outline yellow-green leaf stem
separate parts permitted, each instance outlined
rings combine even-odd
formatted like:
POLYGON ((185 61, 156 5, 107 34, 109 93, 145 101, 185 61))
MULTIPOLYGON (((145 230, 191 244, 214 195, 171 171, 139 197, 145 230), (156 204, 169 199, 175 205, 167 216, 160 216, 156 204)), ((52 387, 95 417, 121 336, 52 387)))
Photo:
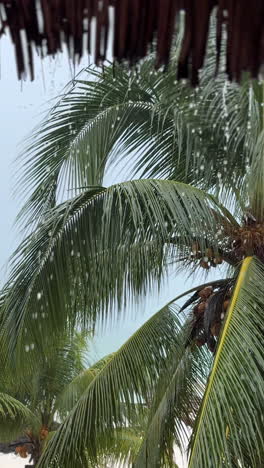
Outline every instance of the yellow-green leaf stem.
POLYGON ((196 448, 201 426, 202 426, 204 415, 211 389, 215 376, 217 370, 218 364, 227 333, 232 316, 237 300, 240 291, 250 264, 252 260, 252 257, 248 257, 243 261, 236 285, 232 298, 228 313, 221 336, 219 345, 217 350, 215 359, 211 374, 210 375, 209 380, 204 397, 202 405, 201 412, 197 429, 194 441, 189 464, 189 468, 196 467, 195 460, 195 456, 196 448))

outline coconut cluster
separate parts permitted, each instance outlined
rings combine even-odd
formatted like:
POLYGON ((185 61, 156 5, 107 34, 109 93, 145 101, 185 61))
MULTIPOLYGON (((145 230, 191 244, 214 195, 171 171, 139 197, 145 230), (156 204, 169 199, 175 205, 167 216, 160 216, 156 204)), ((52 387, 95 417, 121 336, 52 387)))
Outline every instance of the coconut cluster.
POLYGON ((27 458, 28 456, 28 450, 27 445, 23 445, 16 447, 15 451, 17 455, 18 454, 21 458, 27 458))
POLYGON ((214 252, 214 250, 210 247, 206 248, 205 253, 205 255, 202 255, 202 254, 200 246, 198 242, 194 242, 192 245, 191 258, 193 260, 200 260, 199 265, 203 268, 207 270, 211 267, 215 267, 223 262, 223 260, 219 253, 214 252))
POLYGON ((231 288, 225 289, 218 288, 214 290, 213 286, 207 286, 199 291, 197 294, 197 299, 195 304, 192 309, 192 330, 191 334, 192 342, 199 347, 206 344, 211 351, 214 352, 216 345, 216 338, 219 336, 224 319, 229 306, 231 296, 232 292, 231 288))
POLYGON ((233 240, 232 244, 232 248, 236 256, 239 260, 243 259, 246 255, 255 255, 263 261, 264 261, 264 228, 263 224, 255 223, 252 220, 251 224, 247 224, 241 227, 234 229, 232 236, 233 240))

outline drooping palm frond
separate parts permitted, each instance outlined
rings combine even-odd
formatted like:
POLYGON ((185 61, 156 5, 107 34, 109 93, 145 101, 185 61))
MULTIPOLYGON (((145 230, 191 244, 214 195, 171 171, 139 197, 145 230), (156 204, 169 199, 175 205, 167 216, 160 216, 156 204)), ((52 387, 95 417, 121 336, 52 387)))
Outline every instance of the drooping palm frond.
MULTIPOLYGON (((183 345, 182 355, 176 357, 174 351, 169 358, 168 369, 161 376, 156 389, 153 403, 150 412, 146 429, 142 443, 133 462, 133 468, 140 468, 158 466, 166 466, 166 461, 170 461, 169 466, 173 466, 175 446, 177 446, 184 452, 188 437, 188 433, 187 426, 192 426, 198 411, 202 398, 207 376, 209 371, 211 358, 206 350, 198 348, 195 350, 187 349, 183 345)), ((186 334, 183 332, 182 340, 186 341, 186 334)))
POLYGON ((114 357, 114 353, 103 358, 87 369, 84 370, 73 379, 64 389, 62 393, 59 397, 56 402, 56 410, 61 414, 67 414, 73 408, 92 381, 96 376, 108 362, 114 357))
POLYGON ((1 442, 9 441, 22 434, 20 433, 24 431, 29 427, 35 427, 39 422, 38 418, 22 403, 20 401, 5 393, 0 392, 0 438, 1 442))
POLYGON ((76 333, 73 337, 62 335, 57 339, 55 344, 46 350, 45 354, 38 353, 32 367, 25 350, 21 350, 23 367, 21 372, 11 366, 8 362, 4 364, 0 385, 1 394, 0 409, 0 441, 7 441, 0 445, 0 451, 7 453, 14 453, 18 448, 24 456, 28 453, 32 456, 35 462, 45 445, 48 435, 57 429, 70 408, 62 405, 66 401, 61 397, 72 381, 84 368, 84 347, 87 351, 87 333, 76 333), (23 361, 29 361, 28 365, 23 361))
POLYGON ((189 467, 222 466, 261 466, 263 458, 263 432, 264 428, 262 412, 263 408, 263 371, 264 367, 263 338, 263 309, 264 293, 260 286, 263 282, 264 274, 263 264, 253 258, 248 257, 243 263, 230 306, 217 350, 214 363, 205 393, 199 416, 197 420, 191 447, 189 467))
MULTIPOLYGON (((48 465, 56 455, 62 465, 75 466, 75 454, 87 452, 89 458, 94 459, 100 452, 100 438, 107 434, 111 444, 116 430, 129 425, 129 421, 134 418, 136 404, 140 415, 141 410, 147 405, 159 376, 166 366, 166 358, 174 348, 176 360, 178 353, 182 353, 182 340, 177 344, 177 335, 181 329, 181 325, 177 318, 173 309, 165 307, 146 322, 112 357, 96 375, 74 408, 49 443, 40 463, 40 467, 48 465)), ((103 446, 107 445, 104 439, 103 446)))
POLYGON ((213 51, 214 47, 215 25, 212 21, 210 44, 205 68, 201 76, 201 85, 195 90, 175 80, 174 66, 169 67, 166 73, 155 71, 152 58, 146 60, 134 71, 129 71, 123 66, 109 65, 101 71, 91 68, 82 73, 69 87, 43 124, 37 129, 28 143, 23 160, 24 169, 20 181, 23 195, 30 196, 20 215, 37 221, 46 211, 67 189, 77 193, 87 185, 101 185, 108 166, 119 163, 122 170, 126 166, 126 177, 157 177, 170 178, 189 183, 195 183, 206 189, 221 191, 223 186, 229 197, 234 188, 239 191, 243 186, 247 167, 252 161, 252 153, 258 137, 261 117, 258 96, 247 77, 240 86, 228 83, 225 74, 221 73, 218 78, 214 79, 216 56, 213 51))
POLYGON ((27 238, 17 250, 9 282, 10 291, 6 298, 4 306, 4 329, 10 346, 20 343, 35 343, 36 347, 41 346, 42 337, 76 324, 86 327, 92 327, 95 321, 117 316, 118 311, 131 296, 136 297, 146 292, 155 280, 160 281, 165 272, 168 256, 173 257, 175 261, 188 261, 193 242, 199 244, 200 254, 204 255, 208 245, 217 252, 221 245, 224 250, 228 241, 227 232, 237 222, 213 197, 198 189, 175 181, 155 180, 139 180, 120 184, 104 189, 89 190, 70 201, 56 207, 39 227, 35 233, 27 238), (32 326, 37 319, 38 327, 32 326))

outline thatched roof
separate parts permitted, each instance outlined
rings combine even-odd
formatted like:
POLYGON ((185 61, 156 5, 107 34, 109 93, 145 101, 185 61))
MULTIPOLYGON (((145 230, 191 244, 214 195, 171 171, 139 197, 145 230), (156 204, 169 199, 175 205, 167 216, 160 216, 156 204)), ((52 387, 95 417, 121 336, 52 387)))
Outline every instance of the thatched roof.
POLYGON ((114 57, 119 61, 127 59, 132 65, 147 54, 150 45, 155 38, 156 44, 157 65, 166 65, 169 59, 172 40, 175 29, 176 18, 181 8, 186 11, 186 27, 178 69, 178 77, 183 78, 190 78, 193 84, 197 83, 199 70, 203 63, 207 40, 209 19, 214 7, 218 5, 217 22, 217 49, 220 50, 222 38, 222 25, 226 24, 228 37, 227 44, 227 72, 230 78, 239 81, 242 70, 248 70, 255 78, 264 60, 264 0, 38 0, 0 0, 0 37, 9 28, 15 49, 18 72, 20 79, 28 67, 33 80, 34 74, 32 47, 36 46, 43 55, 48 54, 53 55, 62 49, 62 41, 66 42, 71 57, 76 60, 84 54, 85 49, 91 53, 91 19, 96 16, 96 32, 92 31, 95 36, 95 58, 98 63, 105 59, 109 30, 109 6, 113 7, 115 20, 114 31, 114 57), (82 40, 88 36, 87 41, 82 40))

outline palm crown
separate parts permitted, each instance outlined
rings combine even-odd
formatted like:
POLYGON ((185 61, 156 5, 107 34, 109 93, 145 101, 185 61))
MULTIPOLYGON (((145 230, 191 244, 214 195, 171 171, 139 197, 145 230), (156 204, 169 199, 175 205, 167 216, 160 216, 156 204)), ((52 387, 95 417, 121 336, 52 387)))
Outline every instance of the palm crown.
POLYGON ((259 466, 263 457, 261 404, 261 391, 264 356, 261 340, 263 333, 263 237, 264 233, 263 170, 263 85, 245 78, 241 86, 227 83, 224 76, 212 80, 214 58, 209 51, 207 64, 201 75, 201 86, 195 90, 175 81, 173 67, 165 74, 154 70, 152 60, 146 60, 136 71, 128 72, 122 67, 107 67, 101 72, 89 70, 89 81, 82 75, 76 78, 29 144, 22 183, 24 192, 32 192, 20 215, 20 220, 31 221, 33 229, 14 255, 3 309, 4 333, 10 350, 20 356, 19 349, 31 341, 44 352, 42 336, 73 330, 77 326, 86 328, 117 318, 126 301, 151 291, 152 285, 162 280, 171 261, 179 271, 189 269, 193 273, 200 268, 207 270, 223 262, 229 265, 228 278, 195 287, 179 315, 174 301, 155 314, 107 362, 89 385, 51 441, 40 462, 40 466, 47 467, 56 456, 64 466, 76 466, 76 452, 81 460, 94 461, 101 450, 108 450, 120 429, 130 425, 134 407, 140 415, 143 407, 148 416, 141 445, 130 460, 134 467, 151 467, 172 462, 174 444, 182 445, 187 423, 192 429, 190 466, 259 466), (102 186, 108 167, 120 162, 130 171, 130 180, 107 187, 102 186), (36 302, 41 329, 32 326, 32 313, 36 313, 36 302))

